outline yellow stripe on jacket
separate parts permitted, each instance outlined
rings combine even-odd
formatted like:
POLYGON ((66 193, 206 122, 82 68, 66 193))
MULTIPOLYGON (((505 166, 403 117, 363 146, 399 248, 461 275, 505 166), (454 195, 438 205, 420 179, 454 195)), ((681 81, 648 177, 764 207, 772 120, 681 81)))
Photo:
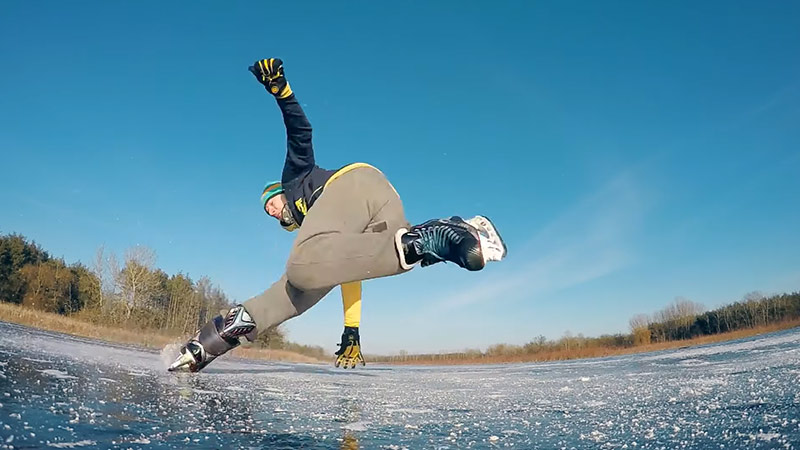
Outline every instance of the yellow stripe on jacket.
POLYGON ((353 163, 345 166, 340 169, 330 176, 330 177, 325 183, 324 187, 326 187, 333 181, 342 175, 352 170, 359 168, 366 167, 371 168, 380 172, 378 169, 371 165, 366 163, 362 163, 353 163))

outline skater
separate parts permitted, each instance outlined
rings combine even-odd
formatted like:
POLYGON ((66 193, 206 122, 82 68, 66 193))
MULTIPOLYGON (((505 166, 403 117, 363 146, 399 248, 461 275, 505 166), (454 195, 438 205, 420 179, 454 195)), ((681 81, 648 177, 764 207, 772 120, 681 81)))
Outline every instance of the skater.
POLYGON ((336 363, 346 366, 364 363, 360 353, 359 321, 362 280, 403 274, 418 265, 425 267, 441 262, 450 262, 470 271, 480 271, 489 261, 501 261, 507 254, 506 246, 491 221, 481 215, 465 220, 457 216, 430 220, 412 227, 406 219, 401 198, 379 168, 363 163, 350 164, 335 170, 327 170, 316 166, 312 141, 312 128, 286 78, 281 60, 272 58, 257 61, 248 69, 276 100, 282 114, 287 133, 287 156, 280 181, 267 183, 262 192, 261 201, 265 212, 276 219, 284 229, 298 233, 291 249, 284 274, 266 290, 209 321, 181 348, 181 354, 168 370, 186 369, 197 372, 216 358, 239 345, 241 336, 252 341, 262 332, 306 311, 337 286, 341 287, 345 313, 345 326, 336 363))

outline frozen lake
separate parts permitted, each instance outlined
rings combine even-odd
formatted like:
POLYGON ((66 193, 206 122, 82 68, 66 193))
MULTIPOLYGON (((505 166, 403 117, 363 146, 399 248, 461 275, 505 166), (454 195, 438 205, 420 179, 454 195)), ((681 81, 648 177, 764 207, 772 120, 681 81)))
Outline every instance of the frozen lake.
POLYGON ((199 374, 168 374, 158 352, 45 332, 0 322, 0 448, 103 448, 386 449, 522 448, 527 449, 676 449, 800 448, 800 329, 722 344, 631 356, 567 362, 485 366, 427 367, 393 367, 367 363, 367 367, 345 371, 329 365, 310 365, 237 360, 223 356, 199 374))

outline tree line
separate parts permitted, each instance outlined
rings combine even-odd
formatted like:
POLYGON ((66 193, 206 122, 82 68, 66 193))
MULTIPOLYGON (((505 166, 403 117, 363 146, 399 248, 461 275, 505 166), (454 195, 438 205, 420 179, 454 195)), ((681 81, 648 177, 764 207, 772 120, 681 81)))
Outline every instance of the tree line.
MULTIPOLYGON (((54 258, 37 244, 18 234, 0 235, 0 301, 13 303, 38 310, 66 315, 103 325, 176 335, 184 335, 195 332, 201 325, 232 305, 226 294, 206 276, 195 280, 183 273, 169 275, 155 266, 156 256, 152 249, 142 246, 128 248, 121 258, 101 247, 97 250, 94 260, 90 266, 79 263, 67 264, 62 258, 54 258)), ((289 345, 282 329, 276 327, 261 336, 260 345, 269 348, 283 348, 289 345)))
MULTIPOLYGON (((60 258, 55 258, 36 244, 17 234, 0 235, 0 301, 15 303, 34 309, 66 315, 103 325, 174 335, 185 335, 193 332, 221 311, 233 306, 224 292, 206 276, 195 280, 183 273, 169 275, 155 266, 155 251, 143 246, 130 247, 120 259, 112 252, 99 248, 90 267, 80 263, 67 264, 60 258)), ((540 335, 523 345, 495 344, 482 351, 476 349, 449 353, 410 355, 406 352, 391 356, 367 355, 373 362, 472 360, 490 358, 500 359, 550 355, 554 359, 572 355, 582 357, 602 354, 603 349, 623 349, 642 345, 682 340, 758 327, 800 319, 800 292, 768 296, 756 292, 748 294, 740 300, 709 311, 697 302, 680 298, 652 314, 638 314, 629 319, 630 332, 588 337, 568 332, 558 339, 548 339, 540 335)), ((288 341, 282 327, 274 327, 260 337, 257 346, 294 351, 319 358, 327 356, 321 347, 300 345, 288 341)))
POLYGON ((630 333, 605 334, 598 337, 586 337, 581 334, 574 335, 568 331, 559 339, 548 339, 541 334, 523 345, 497 344, 489 346, 486 351, 473 349, 457 352, 430 354, 412 354, 402 351, 397 355, 386 356, 370 355, 371 361, 380 362, 445 363, 449 361, 471 361, 540 360, 600 356, 619 350, 629 349, 637 346, 683 340, 800 320, 800 292, 768 296, 755 292, 746 295, 742 300, 708 311, 700 304, 681 297, 652 314, 637 314, 629 320, 630 333))
POLYGON ((629 322, 634 344, 648 344, 652 342, 664 342, 682 340, 740 330, 754 328, 787 321, 800 319, 800 292, 776 295, 768 297, 758 292, 753 292, 746 295, 740 300, 706 312, 702 305, 682 298, 676 299, 673 303, 651 315, 635 315, 629 322))

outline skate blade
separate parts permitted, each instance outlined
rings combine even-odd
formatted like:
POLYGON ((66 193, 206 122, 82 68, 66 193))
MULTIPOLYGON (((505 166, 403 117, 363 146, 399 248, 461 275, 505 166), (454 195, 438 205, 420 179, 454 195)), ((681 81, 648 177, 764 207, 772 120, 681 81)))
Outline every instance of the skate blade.
POLYGON ((485 264, 491 261, 501 261, 507 254, 507 247, 494 225, 488 218, 479 215, 465 221, 477 229, 479 234, 479 240, 485 264))
POLYGON ((182 369, 189 370, 190 365, 195 363, 195 361, 191 354, 187 352, 188 353, 183 353, 169 366, 168 371, 172 372, 179 370, 184 370, 182 369))

